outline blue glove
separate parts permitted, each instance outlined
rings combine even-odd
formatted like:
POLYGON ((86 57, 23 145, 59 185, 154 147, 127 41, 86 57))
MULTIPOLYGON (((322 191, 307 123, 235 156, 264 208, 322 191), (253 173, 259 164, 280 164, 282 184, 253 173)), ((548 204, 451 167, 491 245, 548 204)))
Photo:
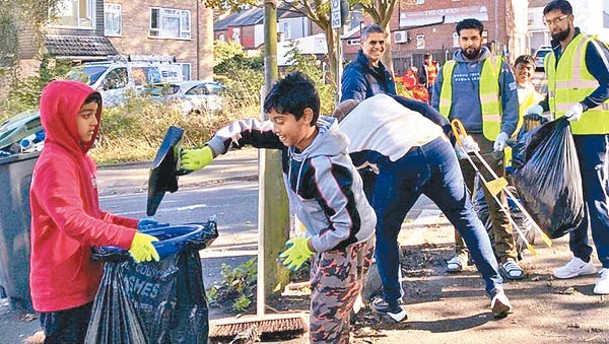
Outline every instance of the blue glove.
POLYGON ((170 225, 167 223, 161 223, 151 218, 144 218, 139 220, 137 228, 139 231, 144 230, 161 227, 166 227, 170 225))

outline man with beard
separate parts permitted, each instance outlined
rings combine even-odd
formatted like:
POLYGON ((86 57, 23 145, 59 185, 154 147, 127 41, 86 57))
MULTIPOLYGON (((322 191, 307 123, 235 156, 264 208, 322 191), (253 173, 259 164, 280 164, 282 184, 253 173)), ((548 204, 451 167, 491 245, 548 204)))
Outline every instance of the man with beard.
POLYGON ((356 59, 347 64, 341 79, 341 102, 350 99, 360 100, 360 101, 380 93, 396 95, 395 84, 390 71, 386 67, 381 61, 386 49, 385 42, 387 34, 380 25, 374 24, 365 27, 361 33, 361 48, 357 54, 356 59))
POLYGON ((552 35, 552 52, 545 57, 545 69, 548 79, 548 101, 544 103, 544 108, 550 110, 557 118, 564 117, 569 121, 578 155, 586 209, 582 223, 570 235, 570 248, 574 256, 566 265, 553 271, 553 276, 564 279, 596 273, 596 269, 590 260, 592 248, 588 243, 588 228, 590 228, 602 266, 594 290, 595 294, 609 294, 609 135, 609 52, 606 45, 592 36, 583 34, 573 25, 574 18, 572 8, 567 0, 554 0, 546 5, 543 12, 545 23, 552 35))
MULTIPOLYGON (((493 168, 498 175, 504 175, 501 154, 506 146, 506 141, 516 130, 519 118, 518 109, 517 85, 512 71, 509 65, 499 57, 492 56, 488 48, 482 46, 483 23, 471 18, 457 23, 456 31, 459 36, 460 50, 454 53, 453 59, 446 62, 439 72, 433 92, 432 105, 444 116, 450 120, 459 119, 473 138, 478 143, 481 155, 493 168)), ((484 188, 485 197, 488 203, 495 240, 494 251, 501 265, 500 270, 507 279, 522 279, 525 273, 517 263, 517 253, 514 238, 507 214, 503 212, 488 190, 484 188)), ((469 252, 462 237, 455 230, 456 255, 448 261, 448 272, 458 272, 468 265, 469 252)), ((468 189, 473 190, 476 173, 467 160, 459 160, 468 189)), ((497 196, 507 209, 507 200, 504 192, 500 192, 497 196)), ((491 174, 485 172, 486 180, 492 180, 491 174)))

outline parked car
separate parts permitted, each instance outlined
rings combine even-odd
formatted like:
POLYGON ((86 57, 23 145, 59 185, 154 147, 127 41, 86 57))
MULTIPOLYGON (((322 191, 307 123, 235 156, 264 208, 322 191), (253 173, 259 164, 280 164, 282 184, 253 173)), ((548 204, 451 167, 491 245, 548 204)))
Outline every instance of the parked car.
POLYGON ((145 89, 141 94, 150 96, 151 98, 177 108, 184 114, 197 113, 221 110, 223 98, 222 94, 225 88, 220 82, 201 81, 188 81, 169 83, 156 84, 145 89))
POLYGON ((545 57, 548 53, 552 52, 552 50, 551 46, 547 45, 543 45, 538 48, 534 54, 535 66, 537 71, 543 71, 544 69, 544 61, 545 57))
POLYGON ((25 111, 8 119, 0 124, 0 150, 9 151, 12 145, 19 142, 24 138, 35 133, 39 132, 42 128, 39 111, 25 111))
POLYGON ((117 57, 109 61, 93 62, 85 63, 69 73, 67 77, 70 79, 79 80, 88 84, 93 88, 99 91, 102 95, 104 107, 110 107, 118 105, 123 102, 128 91, 131 90, 135 94, 140 94, 143 89, 148 85, 169 82, 178 82, 183 81, 183 67, 181 63, 159 62, 143 60, 139 61, 132 61, 117 57))

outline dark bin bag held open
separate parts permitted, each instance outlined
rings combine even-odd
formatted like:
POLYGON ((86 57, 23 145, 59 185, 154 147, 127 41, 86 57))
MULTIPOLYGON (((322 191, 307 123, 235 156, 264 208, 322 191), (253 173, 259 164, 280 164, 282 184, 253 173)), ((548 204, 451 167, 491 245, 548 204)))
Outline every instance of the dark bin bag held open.
POLYGON ((575 145, 568 121, 562 117, 540 127, 526 134, 513 148, 513 170, 512 175, 513 181, 521 196, 524 204, 541 228, 552 238, 559 238, 572 231, 582 222, 584 214, 584 206, 582 185, 579 164, 575 145))
POLYGON ((104 272, 95 300, 85 343, 123 344, 156 343, 166 344, 173 343, 206 343, 209 329, 207 300, 202 278, 202 268, 198 251, 210 245, 218 235, 215 221, 204 223, 149 229, 145 233, 156 236, 160 241, 154 244, 161 258, 160 262, 135 263, 128 252, 114 247, 94 247, 93 259, 105 261, 104 272))

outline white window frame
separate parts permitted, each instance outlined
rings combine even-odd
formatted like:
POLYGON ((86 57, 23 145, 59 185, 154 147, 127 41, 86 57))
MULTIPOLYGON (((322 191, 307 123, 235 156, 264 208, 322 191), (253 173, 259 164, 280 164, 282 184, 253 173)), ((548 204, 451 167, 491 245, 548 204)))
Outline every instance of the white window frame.
POLYGON ((182 67, 182 75, 183 81, 187 81, 192 80, 192 64, 190 63, 181 63, 182 67), (184 71, 184 67, 187 66, 188 66, 188 75, 185 75, 184 71))
POLYGON ((104 32, 105 36, 118 37, 122 36, 122 26, 123 22, 122 9, 122 4, 108 3, 104 3, 104 32), (106 20, 106 14, 112 14, 118 16, 119 24, 119 30, 117 34, 112 32, 107 31, 106 20))
POLYGON ((459 38, 459 34, 455 32, 453 32, 452 37, 452 46, 453 48, 457 48, 460 47, 459 38))
MULTIPOLYGON (((97 21, 96 14, 96 0, 85 0, 86 4, 88 5, 86 13, 87 18, 91 20, 91 27, 85 26, 80 26, 81 19, 86 19, 84 18, 77 17, 78 26, 68 25, 63 25, 56 21, 51 20, 49 23, 49 27, 62 28, 76 29, 83 30, 95 30, 97 21)), ((80 0, 62 0, 62 2, 74 2, 77 4, 78 8, 76 12, 78 16, 80 12, 80 0)), ((57 5, 61 7, 61 3, 57 5)), ((59 19, 59 15, 57 15, 57 19, 59 19)))
POLYGON ((149 38, 169 39, 186 40, 192 39, 192 18, 190 10, 158 7, 150 7, 149 18, 149 38), (179 19, 179 32, 178 37, 167 35, 162 28, 163 19, 165 17, 173 17, 179 19), (159 28, 153 28, 152 18, 154 10, 158 10, 158 22, 159 28), (184 28, 183 15, 185 15, 188 19, 188 29, 184 28), (157 35, 153 35, 152 32, 157 32, 157 35))

